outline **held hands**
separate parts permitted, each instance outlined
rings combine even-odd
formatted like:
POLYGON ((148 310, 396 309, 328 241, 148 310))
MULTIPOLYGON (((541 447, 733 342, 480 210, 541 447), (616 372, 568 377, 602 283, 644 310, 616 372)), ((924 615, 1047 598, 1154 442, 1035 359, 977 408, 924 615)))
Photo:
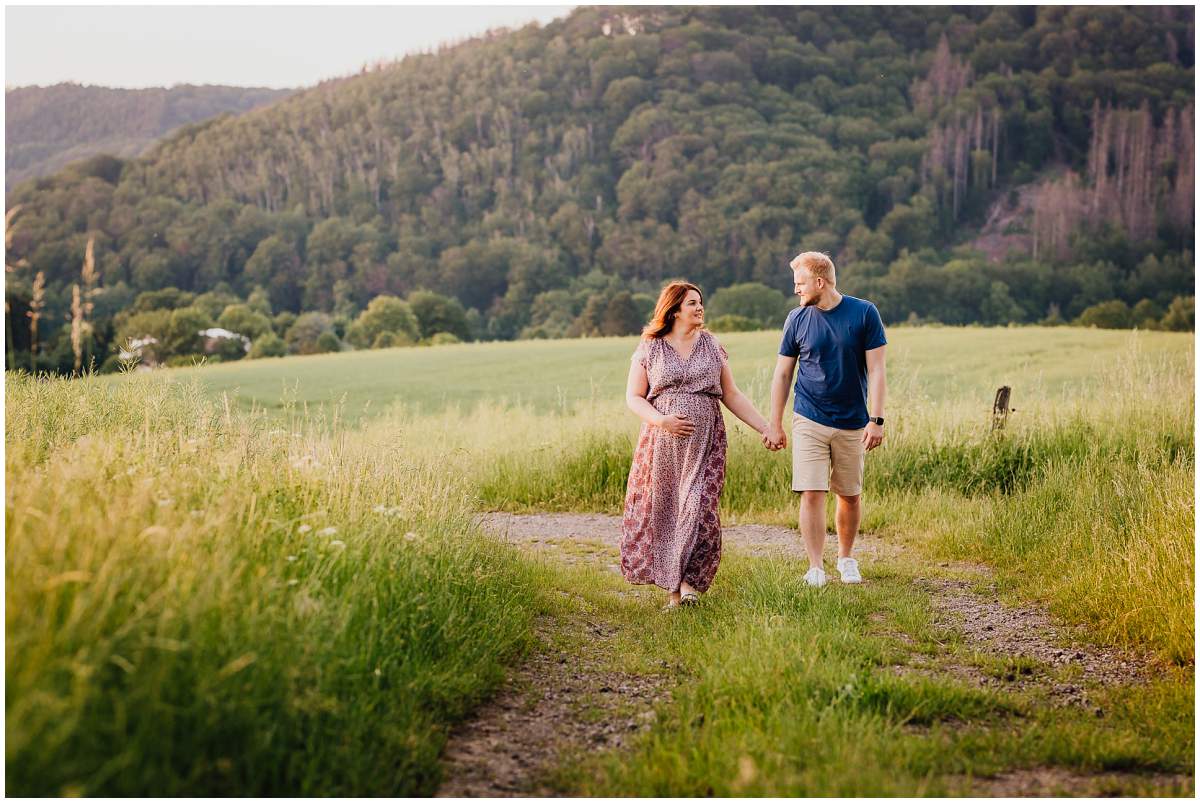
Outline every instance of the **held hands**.
POLYGON ((862 441, 867 452, 877 447, 883 442, 884 436, 883 426, 875 423, 868 423, 863 433, 862 441))
POLYGON ((768 426, 762 434, 762 440, 764 447, 771 451, 777 451, 786 447, 787 443, 787 438, 781 427, 768 426))
POLYGON ((688 437, 693 434, 695 427, 686 414, 681 413, 664 415, 659 422, 659 426, 670 434, 681 437, 688 437))

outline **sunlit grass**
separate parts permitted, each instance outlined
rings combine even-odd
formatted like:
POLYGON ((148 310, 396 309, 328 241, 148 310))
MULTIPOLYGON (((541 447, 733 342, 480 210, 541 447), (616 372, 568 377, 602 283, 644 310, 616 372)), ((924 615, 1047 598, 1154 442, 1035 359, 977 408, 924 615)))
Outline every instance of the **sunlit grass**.
POLYGON ((528 645, 540 581, 536 570, 472 529, 463 479, 409 450, 391 448, 346 433, 284 429, 235 415, 182 388, 147 378, 106 392, 97 384, 9 376, 7 389, 6 520, 6 789, 16 794, 429 794, 437 787, 437 760, 448 726, 500 682, 504 665, 528 645))

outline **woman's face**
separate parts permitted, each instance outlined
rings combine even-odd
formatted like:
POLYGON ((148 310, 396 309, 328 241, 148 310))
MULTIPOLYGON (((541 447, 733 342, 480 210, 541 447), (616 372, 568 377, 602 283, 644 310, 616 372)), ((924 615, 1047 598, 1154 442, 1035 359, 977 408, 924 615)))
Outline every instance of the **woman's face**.
POLYGON ((704 324, 704 315, 703 302, 699 293, 694 290, 689 290, 686 295, 678 313, 678 320, 685 325, 696 327, 704 324))

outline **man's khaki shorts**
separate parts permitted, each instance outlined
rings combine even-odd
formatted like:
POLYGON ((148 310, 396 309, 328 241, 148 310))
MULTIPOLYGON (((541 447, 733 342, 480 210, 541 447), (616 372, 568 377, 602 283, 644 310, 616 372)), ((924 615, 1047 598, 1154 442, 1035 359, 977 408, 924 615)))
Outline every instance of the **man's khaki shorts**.
POLYGON ((812 490, 829 491, 845 496, 856 496, 862 493, 865 451, 862 441, 864 429, 844 430, 822 425, 799 414, 794 414, 792 425, 792 447, 793 467, 792 490, 798 492, 812 490))

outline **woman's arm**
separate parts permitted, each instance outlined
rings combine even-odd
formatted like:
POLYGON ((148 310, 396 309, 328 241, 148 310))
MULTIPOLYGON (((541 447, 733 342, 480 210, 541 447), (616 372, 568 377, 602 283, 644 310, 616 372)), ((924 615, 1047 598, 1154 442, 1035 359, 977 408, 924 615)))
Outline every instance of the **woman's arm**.
POLYGON ((632 360, 627 382, 626 401, 628 407, 648 425, 660 427, 673 435, 690 436, 694 430, 694 424, 687 419, 686 415, 671 414, 665 415, 658 412, 646 398, 649 388, 649 383, 644 366, 637 360, 632 360))
POLYGON ((726 362, 722 367, 721 374, 722 401, 729 410, 737 417, 760 434, 767 432, 768 424, 766 420, 736 385, 729 366, 726 362))

